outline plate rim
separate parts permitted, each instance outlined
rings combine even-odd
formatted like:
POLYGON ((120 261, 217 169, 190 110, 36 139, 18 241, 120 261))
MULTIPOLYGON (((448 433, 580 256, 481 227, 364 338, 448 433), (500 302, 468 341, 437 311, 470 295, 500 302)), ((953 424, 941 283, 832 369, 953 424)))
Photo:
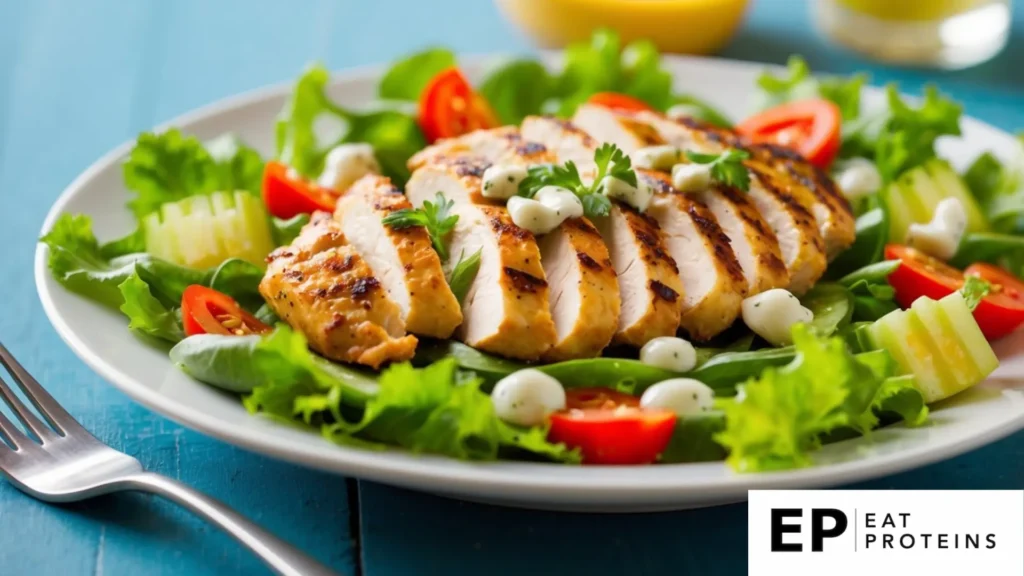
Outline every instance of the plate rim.
MULTIPOLYGON (((516 500, 548 500, 561 497, 568 502, 587 503, 610 497, 612 502, 638 504, 745 497, 746 490, 795 486, 828 486, 858 481, 913 469, 970 451, 1024 428, 1024 409, 1017 416, 981 433, 934 445, 930 443, 906 450, 834 464, 826 464, 795 470, 686 479, 684 484, 672 473, 697 466, 726 466, 723 462, 678 464, 628 468, 632 482, 626 483, 616 475, 602 482, 601 467, 574 468, 588 471, 582 474, 550 476, 528 472, 549 470, 558 465, 504 461, 473 463, 437 456, 414 454, 398 449, 381 452, 330 444, 331 449, 339 451, 334 458, 322 456, 312 443, 306 446, 287 446, 288 439, 268 443, 228 424, 219 425, 214 415, 195 411, 188 404, 139 383, 90 350, 83 339, 71 329, 58 310, 51 287, 66 290, 53 279, 47 265, 48 247, 38 242, 34 260, 35 285, 48 320, 65 343, 91 369, 136 402, 184 426, 241 448, 312 468, 414 488, 495 498, 499 494, 513 494, 516 500), (681 495, 681 490, 700 493, 681 495)), ((196 108, 158 125, 155 130, 200 122, 238 108, 286 95, 293 85, 288 81, 241 92, 196 108)), ((96 176, 121 160, 135 143, 130 139, 102 155, 65 187, 47 213, 40 234, 50 230, 72 199, 96 176)), ((740 70, 780 68, 774 65, 717 58, 666 55, 662 58, 677 66, 692 63, 730 67, 740 70)), ((379 75, 386 65, 374 64, 331 72, 330 86, 379 75)), ((461 63, 477 67, 507 54, 490 54, 459 57, 461 63)), ((972 122, 1008 136, 1006 132, 976 118, 964 116, 972 122)), ((560 57, 559 53, 547 51, 540 54, 547 63, 560 57)), ((868 91, 881 91, 879 87, 869 86, 868 91)))

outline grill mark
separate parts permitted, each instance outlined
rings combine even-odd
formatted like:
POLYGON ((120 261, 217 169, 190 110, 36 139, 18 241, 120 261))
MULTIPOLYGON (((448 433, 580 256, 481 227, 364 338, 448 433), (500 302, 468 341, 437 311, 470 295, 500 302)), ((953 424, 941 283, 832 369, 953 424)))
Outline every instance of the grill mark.
POLYGON ((280 258, 290 258, 294 256, 294 253, 289 250, 273 250, 265 259, 266 263, 271 263, 280 258))
POLYGON ((731 247, 731 241, 713 217, 705 213, 702 206, 694 204, 687 209, 692 220, 702 234, 711 240, 717 261, 724 265, 727 273, 734 281, 746 284, 742 269, 731 247))
POLYGON ((602 265, 596 261, 590 256, 584 252, 576 252, 577 258, 582 265, 587 268, 594 271, 602 271, 602 265))
POLYGON ((644 260, 652 264, 659 262, 667 266, 677 275, 679 270, 676 262, 667 252, 661 240, 660 228, 655 220, 634 210, 627 206, 619 205, 627 220, 627 224, 633 235, 642 244, 642 252, 646 254, 644 260))
POLYGON ((708 140, 712 142, 728 146, 738 147, 742 144, 740 136, 729 131, 721 129, 692 117, 675 118, 676 122, 701 134, 708 140))
POLYGON ((343 314, 335 313, 330 321, 325 327, 325 332, 329 333, 338 329, 344 326, 348 319, 343 314))
POLYGON ((342 259, 340 259, 336 256, 332 256, 326 259, 324 263, 324 268, 335 273, 343 273, 349 271, 354 265, 353 257, 351 255, 347 255, 342 259))
POLYGON ((301 271, 293 269, 288 269, 283 272, 284 277, 298 282, 302 282, 304 277, 303 273, 301 271))
POLYGON ((599 235, 598 230, 586 218, 574 218, 563 221, 563 226, 574 228, 586 234, 595 235, 599 235))
POLYGON ((675 290, 656 280, 650 280, 649 287, 651 291, 656 297, 671 303, 675 303, 678 299, 679 295, 675 290))
POLYGON ((628 116, 620 116, 618 119, 621 124, 636 137, 642 141, 647 146, 662 145, 666 142, 654 127, 649 124, 638 121, 628 116))
POLYGON ((499 216, 495 216, 490 219, 490 221, 492 228, 497 234, 508 234, 520 240, 525 240, 533 236, 529 231, 528 231, 510 222, 508 222, 499 216))
POLYGON ((668 194, 679 193, 672 186, 668 180, 668 176, 660 174, 656 172, 644 170, 635 170, 646 184, 652 188, 657 193, 668 194))
POLYGON ((765 222, 757 210, 746 197, 744 193, 734 187, 728 186, 718 186, 715 191, 734 206, 734 211, 745 224, 753 228, 756 232, 762 236, 769 236, 769 231, 765 222))
POLYGON ((380 287, 380 282, 373 276, 360 278, 353 282, 351 288, 351 293, 354 299, 365 299, 374 291, 380 287))
POLYGON ((534 293, 543 288, 547 287, 547 281, 520 270, 506 266, 503 269, 504 273, 510 280, 513 287, 518 291, 523 292, 534 293))
POLYGON ((474 156, 458 155, 446 155, 437 157, 434 160, 440 164, 452 168, 456 174, 461 177, 473 177, 480 178, 486 170, 492 164, 482 158, 474 156))
POLYGON ((594 138, 570 121, 550 115, 545 115, 541 117, 552 122, 553 122, 560 127, 562 131, 576 136, 581 139, 581 143, 585 146, 592 146, 596 144, 594 138))
POLYGON ((534 142, 526 142, 515 146, 515 154, 522 156, 530 156, 544 154, 547 152, 547 147, 540 143, 534 142))

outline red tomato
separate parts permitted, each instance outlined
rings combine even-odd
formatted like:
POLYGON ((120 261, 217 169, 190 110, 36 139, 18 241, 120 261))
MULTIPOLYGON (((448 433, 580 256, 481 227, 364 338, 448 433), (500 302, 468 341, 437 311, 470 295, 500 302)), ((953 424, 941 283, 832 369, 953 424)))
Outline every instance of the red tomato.
POLYGON ((552 414, 549 440, 580 448, 586 464, 651 464, 669 443, 674 430, 677 415, 667 410, 651 410, 639 408, 639 398, 606 388, 584 388, 567 390, 567 410, 552 414))
POLYGON ((998 266, 982 263, 970 265, 965 271, 965 275, 979 277, 989 282, 991 286, 989 294, 981 301, 973 314, 986 337, 990 340, 998 339, 1011 333, 1024 323, 1024 282, 998 266))
POLYGON ((338 196, 334 191, 298 176, 289 174, 289 168, 286 164, 270 160, 265 167, 263 182, 263 199, 270 213, 278 218, 287 219, 300 214, 308 214, 317 211, 333 212, 338 196))
POLYGON ((622 94, 613 92, 601 92, 593 95, 588 99, 588 103, 606 107, 614 110, 631 111, 649 111, 653 108, 645 102, 636 98, 622 94))
POLYGON ((419 124, 428 142, 433 142, 439 139, 454 137, 480 129, 499 127, 499 121, 487 101, 475 91, 457 67, 450 67, 437 74, 427 85, 419 100, 419 124))
POLYGON ((1010 334, 1024 323, 1024 283, 1005 270, 988 264, 973 264, 963 272, 910 247, 899 245, 888 245, 885 250, 886 259, 901 259, 902 265, 889 276, 888 280, 895 290, 897 302, 904 308, 909 307, 918 297, 925 296, 937 300, 963 287, 965 274, 981 277, 992 285, 990 294, 983 299, 972 313, 987 340, 994 340, 1010 334))
POLYGON ((747 119, 736 127, 737 131, 755 142, 777 144, 797 151, 813 164, 826 169, 837 155, 840 145, 840 134, 842 119, 838 106, 829 101, 821 99, 813 99, 784 104, 767 110, 747 119))
POLYGON ((271 328, 240 307, 236 301, 229 296, 218 291, 199 285, 190 285, 185 289, 182 299, 182 318, 186 335, 190 336, 201 334, 242 335, 269 332, 271 328))

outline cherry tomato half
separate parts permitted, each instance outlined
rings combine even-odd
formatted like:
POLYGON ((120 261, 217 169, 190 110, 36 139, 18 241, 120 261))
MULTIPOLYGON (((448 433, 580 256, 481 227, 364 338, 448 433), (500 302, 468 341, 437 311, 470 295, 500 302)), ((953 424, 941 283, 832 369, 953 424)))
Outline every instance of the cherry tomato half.
POLYGON ((271 328, 240 307, 234 299, 223 293, 201 285, 190 285, 185 289, 182 299, 182 318, 186 335, 191 336, 199 334, 243 335, 269 332, 271 328))
POLYGON ((1003 268, 985 263, 977 263, 968 267, 963 274, 967 276, 977 276, 989 282, 991 290, 974 311, 974 315, 986 337, 991 340, 997 339, 1007 335, 1014 331, 1024 323, 1024 283, 1003 268))
POLYGON ((287 219, 300 214, 308 214, 318 211, 333 212, 339 196, 334 191, 294 174, 289 174, 290 170, 286 164, 271 160, 265 166, 262 195, 269 212, 278 218, 287 219))
POLYGON ((613 92, 601 92, 593 95, 588 99, 588 103, 597 105, 616 110, 629 111, 633 112, 640 111, 649 111, 653 108, 645 102, 636 98, 622 94, 613 92))
POLYGON ((421 95, 419 103, 419 124, 428 142, 433 142, 442 138, 449 138, 465 134, 480 129, 494 128, 499 126, 499 121, 487 101, 474 90, 458 68, 450 67, 440 72, 429 82, 421 95))
POLYGON ((827 168, 837 155, 840 145, 840 134, 842 119, 838 106, 832 102, 821 99, 814 99, 788 103, 769 109, 747 119, 736 127, 737 131, 755 142, 777 144, 797 151, 813 164, 822 168, 827 168))
POLYGON ((637 397, 604 388, 584 388, 567 390, 567 409, 552 415, 549 440, 580 448, 584 463, 612 465, 651 464, 665 448, 672 437, 677 417, 672 411, 641 409, 637 397))
POLYGON ((987 340, 995 340, 1012 332, 1024 323, 1024 283, 1005 270, 988 264, 973 264, 963 272, 917 250, 903 245, 888 245, 885 250, 886 259, 901 259, 902 265, 889 276, 888 280, 895 290, 895 298, 902 308, 909 308, 916 299, 923 296, 937 300, 963 287, 965 274, 981 277, 991 284, 990 294, 982 299, 972 314, 987 340))

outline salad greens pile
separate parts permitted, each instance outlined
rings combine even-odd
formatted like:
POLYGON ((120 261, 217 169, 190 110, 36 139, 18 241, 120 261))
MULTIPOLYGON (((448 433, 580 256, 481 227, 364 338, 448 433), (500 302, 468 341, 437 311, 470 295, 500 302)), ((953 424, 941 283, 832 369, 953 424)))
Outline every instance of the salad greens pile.
MULTIPOLYGON (((259 153, 230 134, 206 143, 174 130, 141 134, 123 167, 129 209, 139 224, 131 234, 107 243, 98 242, 87 215, 63 215, 40 241, 49 246, 49 268, 65 288, 124 313, 133 332, 170 347, 170 359, 194 378, 239 395, 249 411, 312 427, 334 442, 377 448, 390 446, 472 460, 519 458, 579 464, 581 452, 548 441, 546 427, 520 428, 499 420, 488 394, 498 380, 530 365, 489 355, 454 341, 421 341, 412 362, 391 365, 379 373, 332 362, 311 351, 304 336, 276 319, 257 289, 265 271, 260 264, 230 256, 210 269, 190 268, 147 253, 144 218, 189 198, 230 190, 260 196, 265 163, 259 153), (225 293, 274 329, 263 335, 184 335, 181 309, 183 292, 196 284, 225 293)), ((868 77, 814 77, 801 57, 793 57, 784 73, 767 72, 758 79, 755 108, 763 109, 808 98, 824 98, 837 104, 843 119, 841 158, 870 160, 882 177, 883 189, 856 203, 856 242, 829 265, 827 277, 800 299, 815 319, 794 329, 792 346, 773 349, 741 325, 697 351, 697 367, 683 375, 638 361, 635 352, 532 366, 558 380, 566 389, 605 386, 634 396, 664 380, 686 375, 711 387, 717 396, 715 412, 680 420, 661 462, 681 462, 725 459, 739 471, 775 470, 809 465, 811 452, 824 442, 851 434, 869 434, 882 420, 921 424, 929 412, 912 374, 902 373, 890 351, 864 344, 864 329, 899 308, 889 277, 901 267, 900 260, 884 260, 884 249, 893 239, 894 207, 888 196, 936 157, 936 139, 960 134, 961 106, 928 87, 921 103, 909 104, 889 85, 885 107, 874 113, 862 113, 861 94, 868 77)), ((409 177, 406 161, 427 143, 416 117, 416 102, 433 76, 457 63, 454 53, 444 48, 431 48, 394 63, 378 84, 379 101, 367 109, 350 109, 334 100, 326 68, 313 64, 302 73, 276 123, 276 159, 307 179, 316 180, 332 147, 349 142, 369 142, 385 174, 401 187, 409 177)), ((504 124, 518 124, 526 115, 546 113, 568 116, 596 92, 614 92, 634 97, 659 110, 682 105, 693 116, 725 128, 732 122, 698 98, 676 92, 653 44, 642 40, 623 46, 615 32, 598 31, 589 42, 570 46, 559 69, 552 71, 536 59, 515 58, 492 68, 477 88, 504 124)), ((1024 135, 1018 156, 1004 161, 988 153, 978 158, 962 177, 986 227, 966 236, 953 263, 995 262, 1024 277, 1024 135)), ((609 214, 610 202, 597 188, 606 174, 636 186, 629 158, 613 145, 603 145, 594 154, 598 177, 588 186, 574 164, 531 167, 518 192, 530 198, 544 185, 562 186, 578 195, 589 217, 609 214)), ((480 264, 480 254, 448 254, 445 237, 456 225, 451 203, 439 193, 436 201, 390 214, 384 222, 392 227, 425 226, 440 259, 458 258, 447 279, 457 298, 463 300, 480 264)), ((690 161, 709 165, 714 179, 742 189, 750 187, 744 152, 731 151, 718 155, 687 154, 690 161)), ((285 220, 263 214, 277 247, 291 242, 310 218, 304 214, 285 220)), ((973 279, 962 290, 972 309, 991 287, 973 279)))

